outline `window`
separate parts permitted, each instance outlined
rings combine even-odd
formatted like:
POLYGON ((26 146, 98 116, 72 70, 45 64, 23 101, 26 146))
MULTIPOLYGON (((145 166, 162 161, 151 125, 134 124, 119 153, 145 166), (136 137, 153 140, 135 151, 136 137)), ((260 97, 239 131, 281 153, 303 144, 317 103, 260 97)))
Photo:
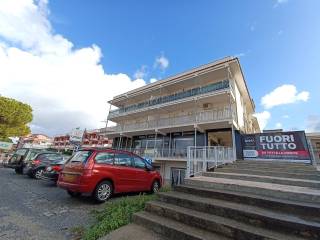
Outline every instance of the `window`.
POLYGON ((112 165, 114 160, 114 153, 108 152, 101 152, 97 154, 95 158, 96 163, 107 164, 112 165))
POLYGON ((63 159, 62 155, 56 154, 40 154, 35 157, 36 158, 39 160, 46 161, 50 160, 49 161, 63 160, 63 159))
POLYGON ((115 155, 115 159, 114 164, 116 165, 125 166, 129 167, 132 166, 132 157, 130 155, 122 153, 116 153, 115 155))
POLYGON ((90 156, 92 152, 93 151, 78 151, 80 152, 76 152, 71 159, 71 162, 80 162, 84 163, 90 156))
POLYGON ((57 154, 50 154, 48 158, 52 161, 60 161, 64 160, 64 159, 63 155, 57 154))
POLYGON ((140 158, 138 157, 134 157, 133 161, 134 159, 134 167, 139 168, 145 169, 144 168, 146 167, 146 163, 140 158))

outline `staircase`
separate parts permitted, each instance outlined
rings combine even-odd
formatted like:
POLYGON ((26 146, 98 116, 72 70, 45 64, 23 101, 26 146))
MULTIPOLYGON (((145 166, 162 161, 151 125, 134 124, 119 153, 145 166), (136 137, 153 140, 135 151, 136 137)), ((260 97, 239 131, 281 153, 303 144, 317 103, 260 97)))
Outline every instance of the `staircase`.
POLYGON ((320 173, 310 165, 294 163, 285 163, 254 161, 238 161, 233 164, 218 168, 213 172, 206 172, 202 176, 185 179, 185 185, 175 187, 174 191, 165 193, 159 193, 159 199, 148 203, 144 211, 134 215, 134 222, 150 229, 168 239, 186 239, 191 240, 206 239, 210 240, 239 239, 286 239, 290 240, 301 239, 320 239, 320 173))

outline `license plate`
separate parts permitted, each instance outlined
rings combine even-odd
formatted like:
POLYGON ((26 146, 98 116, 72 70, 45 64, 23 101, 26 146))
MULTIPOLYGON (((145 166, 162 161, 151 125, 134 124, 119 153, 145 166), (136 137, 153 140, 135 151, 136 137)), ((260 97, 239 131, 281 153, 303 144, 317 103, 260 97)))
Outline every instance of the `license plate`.
POLYGON ((75 180, 77 176, 76 175, 64 174, 63 176, 63 180, 71 182, 75 180))

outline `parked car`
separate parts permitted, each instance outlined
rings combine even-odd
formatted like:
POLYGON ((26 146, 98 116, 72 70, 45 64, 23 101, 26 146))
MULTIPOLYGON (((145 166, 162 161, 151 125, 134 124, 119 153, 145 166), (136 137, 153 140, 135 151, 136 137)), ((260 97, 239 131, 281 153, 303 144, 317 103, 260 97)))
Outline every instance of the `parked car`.
POLYGON ((43 173, 42 178, 43 180, 47 180, 57 182, 58 180, 59 175, 62 170, 64 165, 66 162, 70 157, 71 156, 67 156, 62 160, 54 161, 47 166, 43 173))
POLYGON ((41 152, 34 156, 34 158, 29 161, 28 162, 26 166, 26 174, 30 177, 37 179, 41 179, 43 174, 45 170, 51 163, 63 161, 64 160, 64 156, 60 153, 54 152, 41 152))
POLYGON ((94 197, 97 202, 103 202, 109 199, 114 193, 129 192, 139 192, 146 191, 157 192, 161 186, 162 183, 161 176, 151 165, 138 155, 130 152, 111 149, 104 150, 94 149, 84 149, 74 154, 65 165, 59 176, 58 182, 58 186, 67 190, 67 191, 71 197, 78 196, 83 193, 90 194, 94 197))
POLYGON ((15 172, 18 174, 23 174, 25 166, 27 165, 28 161, 32 159, 39 153, 45 151, 45 149, 40 149, 24 148, 20 148, 19 150, 18 148, 9 160, 7 165, 5 166, 7 167, 15 169, 15 172))

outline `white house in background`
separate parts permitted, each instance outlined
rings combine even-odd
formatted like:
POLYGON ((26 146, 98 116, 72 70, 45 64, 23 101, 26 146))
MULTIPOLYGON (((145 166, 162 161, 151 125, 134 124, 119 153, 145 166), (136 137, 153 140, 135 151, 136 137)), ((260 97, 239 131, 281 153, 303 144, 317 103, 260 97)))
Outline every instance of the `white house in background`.
POLYGON ((125 93, 114 97, 109 103, 118 109, 109 111, 108 120, 117 123, 112 127, 106 127, 105 132, 108 138, 113 140, 113 148, 126 149, 136 152, 145 157, 152 158, 153 163, 159 170, 166 181, 170 180, 176 174, 183 175, 186 168, 187 158, 187 150, 189 146, 224 146, 234 159, 241 151, 237 152, 236 143, 240 141, 240 133, 253 133, 260 132, 259 124, 254 116, 255 106, 248 89, 238 58, 234 57, 226 57, 226 58, 204 65, 125 93))

